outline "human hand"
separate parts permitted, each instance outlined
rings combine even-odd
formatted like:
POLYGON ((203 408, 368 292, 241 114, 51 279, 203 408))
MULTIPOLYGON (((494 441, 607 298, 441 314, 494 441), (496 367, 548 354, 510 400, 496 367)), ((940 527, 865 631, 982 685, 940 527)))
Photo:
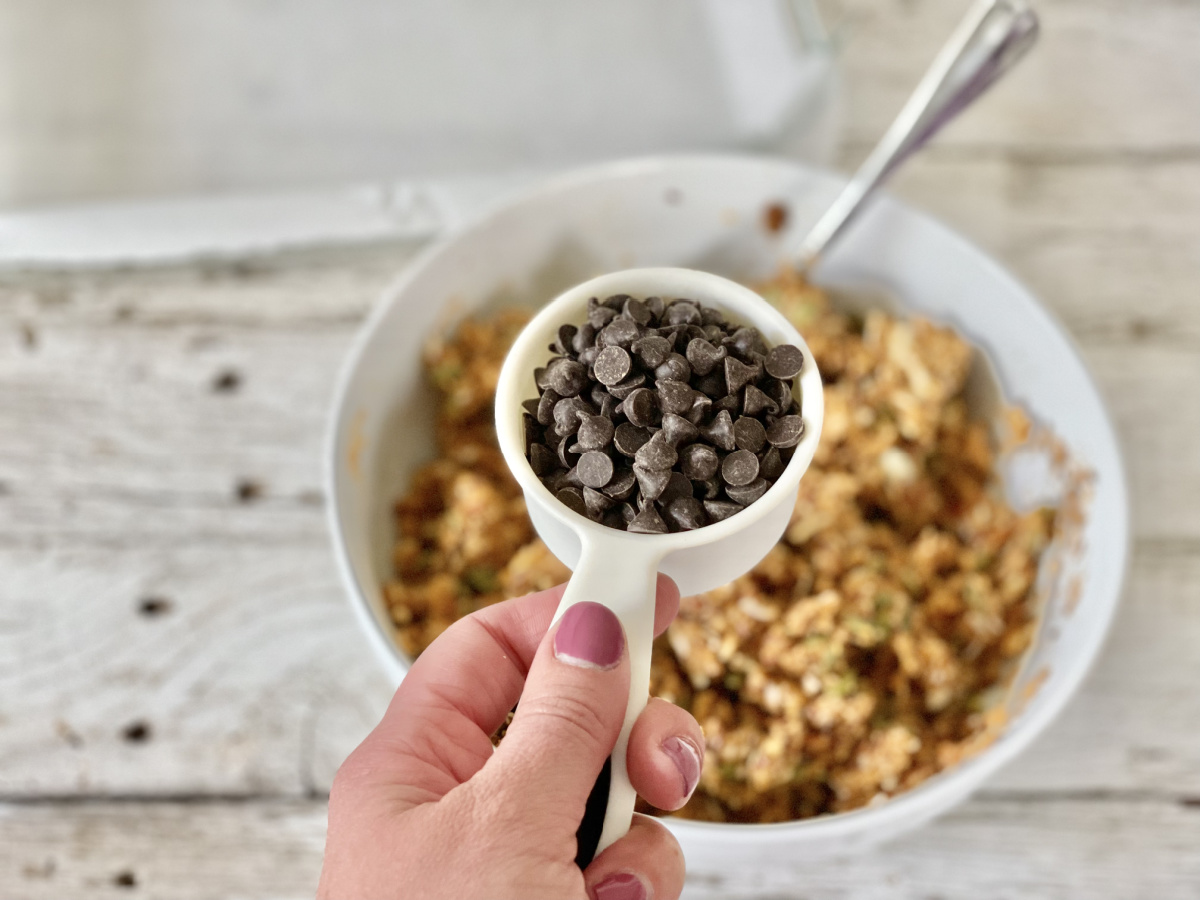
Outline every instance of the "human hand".
MULTIPOLYGON (((597 856, 584 872, 575 865, 576 833, 590 791, 620 732, 629 692, 629 660, 619 619, 598 603, 576 603, 547 634, 563 586, 491 606, 455 623, 420 656, 398 689, 381 723, 345 761, 332 784, 325 860, 317 896, 323 900, 386 900, 392 898, 475 900, 675 900, 682 890, 685 863, 675 838, 654 818, 636 815, 629 833, 597 856), (490 739, 519 698, 520 704, 500 746, 494 750, 490 739)), ((699 780, 703 743, 702 731, 690 714, 663 700, 652 699, 631 730, 627 757, 628 773, 635 790, 655 807, 671 810, 684 805, 699 780)), ((654 632, 661 633, 678 611, 679 593, 672 581, 659 576, 654 632)))

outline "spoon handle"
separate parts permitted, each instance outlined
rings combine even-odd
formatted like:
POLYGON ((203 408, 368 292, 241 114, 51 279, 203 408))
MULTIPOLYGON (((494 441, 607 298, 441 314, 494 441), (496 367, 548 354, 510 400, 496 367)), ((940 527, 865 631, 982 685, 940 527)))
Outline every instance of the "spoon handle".
POLYGON ((848 184, 803 239, 795 255, 795 264, 802 273, 810 270, 862 208, 865 202, 896 168, 1004 74, 1034 45, 1038 32, 1038 17, 1024 0, 977 0, 934 60, 893 123, 848 184))

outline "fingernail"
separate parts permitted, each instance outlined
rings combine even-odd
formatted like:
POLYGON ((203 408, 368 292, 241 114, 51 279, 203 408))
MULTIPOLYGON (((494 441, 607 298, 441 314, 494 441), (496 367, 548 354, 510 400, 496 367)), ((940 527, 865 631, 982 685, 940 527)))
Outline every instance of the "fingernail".
POLYGON ((662 743, 662 750, 672 761, 680 773, 683 783, 685 800, 690 797, 697 785, 701 774, 701 759, 698 751, 691 742, 677 736, 672 736, 662 743))
POLYGON ((609 669, 617 665, 621 658, 625 643, 621 624, 613 612, 601 604, 584 601, 571 606, 562 616, 554 640, 554 653, 558 659, 569 664, 589 668, 609 669))
POLYGON ((631 873, 616 873, 605 878, 594 887, 593 892, 596 900, 647 900, 648 895, 645 885, 639 877, 631 873))

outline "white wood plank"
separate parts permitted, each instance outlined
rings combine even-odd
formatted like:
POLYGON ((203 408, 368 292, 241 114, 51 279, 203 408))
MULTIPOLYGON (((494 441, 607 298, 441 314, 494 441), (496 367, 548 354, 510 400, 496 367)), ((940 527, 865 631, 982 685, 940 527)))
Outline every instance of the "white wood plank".
MULTIPOLYGON (((714 870, 702 860, 689 860, 688 900, 847 900, 927 900, 934 897, 983 897, 995 900, 1061 900, 1152 897, 1156 900, 1192 900, 1200 889, 1200 808, 1152 800, 1064 799, 1035 803, 985 796, 918 833, 862 856, 817 864, 781 860, 777 867, 714 870)), ((117 898, 146 896, 167 900, 215 900, 250 897, 272 900, 311 897, 319 871, 325 824, 323 801, 237 803, 99 803, 0 807, 0 881, 9 900, 60 900, 65 897, 117 898), (133 889, 116 883, 122 876, 135 882, 133 889)))

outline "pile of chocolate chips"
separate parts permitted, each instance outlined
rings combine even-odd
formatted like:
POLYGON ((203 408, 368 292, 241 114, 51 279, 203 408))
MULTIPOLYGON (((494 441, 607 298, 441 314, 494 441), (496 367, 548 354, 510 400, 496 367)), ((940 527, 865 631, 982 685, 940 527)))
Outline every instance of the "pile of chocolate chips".
POLYGON ((563 324, 549 349, 556 355, 534 373, 540 396, 524 402, 526 453, 535 474, 559 500, 577 512, 613 528, 649 534, 690 530, 728 518, 761 497, 782 473, 805 429, 791 389, 804 364, 803 352, 789 344, 768 349, 756 328, 731 326, 720 312, 691 300, 616 296, 590 299, 585 325, 563 324))

